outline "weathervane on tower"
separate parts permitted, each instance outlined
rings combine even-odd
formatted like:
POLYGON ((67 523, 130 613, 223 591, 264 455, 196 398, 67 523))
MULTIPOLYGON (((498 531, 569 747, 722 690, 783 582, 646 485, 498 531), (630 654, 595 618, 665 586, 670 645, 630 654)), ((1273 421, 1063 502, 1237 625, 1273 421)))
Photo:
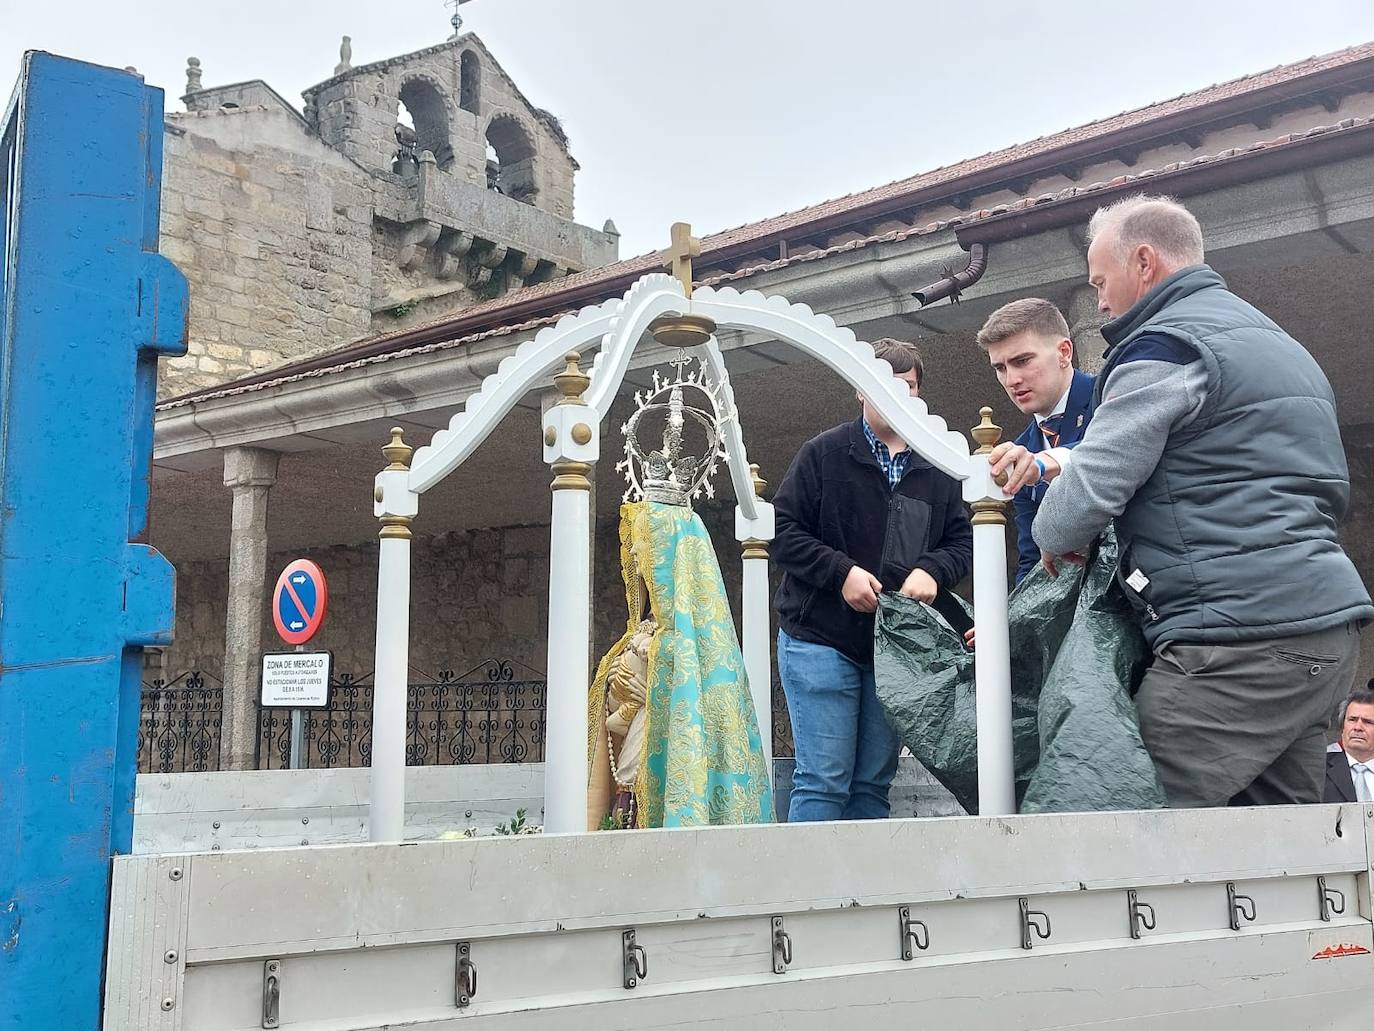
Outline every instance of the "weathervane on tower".
POLYGON ((463 23, 463 19, 458 10, 461 5, 471 0, 445 0, 445 6, 454 9, 450 21, 453 31, 451 38, 456 38, 459 34, 463 23))

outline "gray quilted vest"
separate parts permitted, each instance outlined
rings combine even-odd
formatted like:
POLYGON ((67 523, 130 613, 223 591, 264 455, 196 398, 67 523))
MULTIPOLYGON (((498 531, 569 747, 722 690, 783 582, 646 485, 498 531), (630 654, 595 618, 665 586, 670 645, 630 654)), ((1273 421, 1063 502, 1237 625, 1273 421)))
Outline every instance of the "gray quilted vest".
POLYGON ((1123 551, 1122 578, 1139 569, 1150 582, 1138 591, 1127 590, 1143 614, 1145 636, 1153 648, 1167 641, 1220 642, 1287 637, 1374 617, 1374 608, 1355 568, 1336 539, 1348 503, 1349 479, 1330 383, 1312 356, 1268 317, 1232 293, 1212 268, 1199 264, 1175 273, 1101 331, 1110 345, 1096 386, 1097 402, 1129 342, 1144 333, 1162 333, 1183 341, 1197 352, 1208 370, 1207 396, 1195 421, 1170 436, 1159 464, 1115 522, 1123 551))

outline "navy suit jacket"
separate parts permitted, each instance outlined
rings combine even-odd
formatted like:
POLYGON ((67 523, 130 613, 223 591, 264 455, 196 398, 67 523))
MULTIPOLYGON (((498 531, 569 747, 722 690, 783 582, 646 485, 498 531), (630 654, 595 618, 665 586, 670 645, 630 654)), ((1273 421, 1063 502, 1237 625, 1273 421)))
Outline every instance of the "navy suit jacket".
MULTIPOLYGON (((1060 429, 1059 447, 1072 447, 1081 441, 1091 420, 1094 409, 1093 401, 1095 377, 1075 369, 1072 380, 1060 429)), ((1041 484, 1023 489, 1012 500, 1018 540, 1018 566, 1015 579, 1018 584, 1040 560, 1040 550, 1033 540, 1031 529, 1034 518, 1048 485, 1041 484)), ((1032 418, 1028 425, 1015 442, 1036 453, 1049 449, 1036 419, 1032 418)))

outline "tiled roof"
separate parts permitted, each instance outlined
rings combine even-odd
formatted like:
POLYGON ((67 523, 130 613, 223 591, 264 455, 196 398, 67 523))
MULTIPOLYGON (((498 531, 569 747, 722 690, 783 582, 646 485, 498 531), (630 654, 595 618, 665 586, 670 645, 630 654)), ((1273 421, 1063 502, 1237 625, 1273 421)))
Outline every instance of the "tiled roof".
POLYGON ((821 221, 830 216, 869 207, 880 201, 902 197, 933 186, 948 185, 981 172, 997 169, 1028 158, 1049 155, 1078 143, 1092 141, 1184 113, 1193 112, 1236 98, 1305 79, 1319 73, 1374 59, 1374 41, 1224 82, 1036 139, 792 212, 718 233, 702 240, 703 260, 709 249, 723 249, 736 243, 821 221))
POLYGON ((1021 199, 916 227, 868 237, 778 260, 760 263, 704 279, 697 285, 712 286, 744 278, 796 263, 816 260, 879 243, 895 242, 914 236, 953 229, 999 216, 1134 185, 1147 189, 1154 178, 1190 169, 1212 166, 1249 155, 1373 125, 1374 119, 1352 116, 1330 125, 1317 126, 1302 132, 1283 134, 1275 138, 1163 165, 1159 168, 1119 175, 1112 178, 1021 199))
MULTIPOLYGON (((1016 212, 1073 201, 1099 193, 1137 185, 1148 188, 1152 180, 1193 169, 1220 165, 1262 152, 1273 151, 1374 126, 1374 118, 1348 118, 1330 125, 1317 126, 1303 132, 1283 134, 1273 139, 1115 177, 974 211, 954 218, 854 240, 833 247, 818 249, 704 278, 697 283, 699 287, 731 283, 771 271, 877 245, 959 228, 1016 212)), ((458 338, 369 355, 295 373, 287 371, 269 379, 204 391, 160 403, 157 411, 172 410, 204 400, 235 396, 405 357, 462 347, 476 342, 553 324, 571 309, 567 309, 518 323, 496 326, 458 338)), ((626 269, 637 275, 661 269, 659 258, 649 255, 597 270, 626 269)), ((558 293, 558 287, 567 288, 574 280, 595 277, 592 271, 527 289, 519 294, 543 288, 550 294, 558 293)), ((463 311, 465 319, 474 312, 500 309, 503 298, 463 311)))

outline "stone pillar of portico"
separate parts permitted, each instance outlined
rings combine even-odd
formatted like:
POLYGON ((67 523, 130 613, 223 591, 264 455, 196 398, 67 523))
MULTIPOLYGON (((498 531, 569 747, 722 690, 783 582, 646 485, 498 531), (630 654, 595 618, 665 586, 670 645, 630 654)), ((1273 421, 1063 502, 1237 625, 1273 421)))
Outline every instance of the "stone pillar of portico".
POLYGON ((256 448, 240 447, 224 451, 224 484, 232 491, 232 502, 225 643, 223 702, 221 734, 221 770, 249 770, 255 767, 258 726, 258 687, 263 623, 269 590, 266 582, 268 493, 276 478, 279 453, 256 448))
POLYGON ((1078 368, 1094 375, 1102 368, 1106 343, 1101 334, 1101 328, 1107 320, 1107 316, 1098 311, 1096 290, 1089 286, 1085 285, 1075 288, 1064 311, 1074 345, 1078 368))

